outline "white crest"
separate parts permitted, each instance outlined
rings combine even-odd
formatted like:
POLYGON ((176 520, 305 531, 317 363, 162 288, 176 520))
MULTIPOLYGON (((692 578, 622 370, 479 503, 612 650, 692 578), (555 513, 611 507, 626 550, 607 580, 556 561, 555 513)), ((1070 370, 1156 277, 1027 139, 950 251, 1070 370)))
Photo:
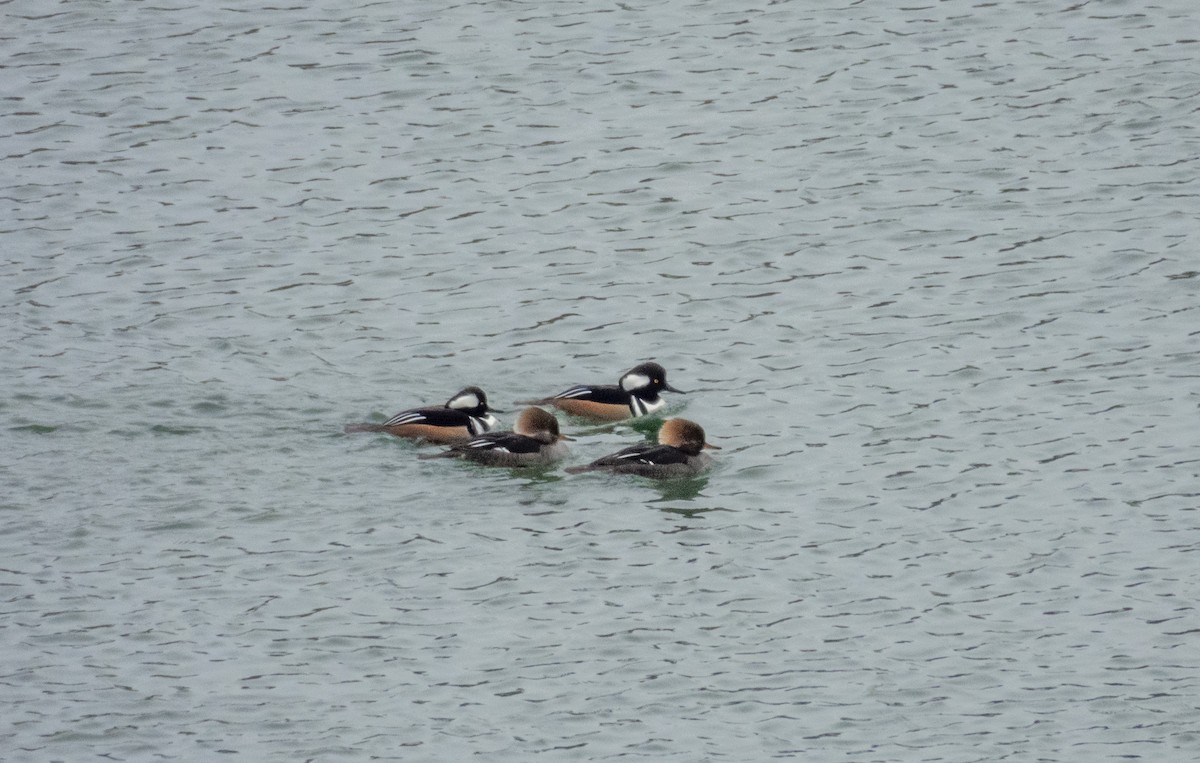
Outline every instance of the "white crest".
POLYGON ((455 397, 449 402, 447 407, 455 409, 468 410, 476 408, 480 405, 479 398, 474 393, 468 392, 455 397))
POLYGON ((651 386, 651 378, 641 373, 629 373, 621 378, 620 383, 621 388, 628 392, 631 392, 651 386))

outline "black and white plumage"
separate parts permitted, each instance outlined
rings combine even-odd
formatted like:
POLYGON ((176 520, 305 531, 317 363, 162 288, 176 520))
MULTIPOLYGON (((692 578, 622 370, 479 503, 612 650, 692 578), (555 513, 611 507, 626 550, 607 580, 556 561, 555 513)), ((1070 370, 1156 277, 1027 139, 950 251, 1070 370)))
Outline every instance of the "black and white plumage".
POLYGON ((451 397, 444 406, 415 408, 400 412, 381 424, 368 423, 346 425, 344 432, 385 432, 396 436, 442 443, 462 442, 487 432, 498 424, 489 407, 486 395, 478 386, 468 386, 451 397))
POLYGON ((550 397, 529 402, 531 404, 553 406, 569 414, 598 421, 614 421, 643 416, 659 411, 667 404, 658 393, 665 391, 687 394, 667 383, 665 369, 656 362, 646 362, 639 365, 624 373, 616 385, 576 385, 550 397))

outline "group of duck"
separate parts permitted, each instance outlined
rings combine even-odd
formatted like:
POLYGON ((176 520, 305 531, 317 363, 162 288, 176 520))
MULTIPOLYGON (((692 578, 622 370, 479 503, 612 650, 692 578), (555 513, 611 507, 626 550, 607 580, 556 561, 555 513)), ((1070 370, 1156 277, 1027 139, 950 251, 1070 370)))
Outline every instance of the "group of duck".
MULTIPOLYGON (((574 439, 560 433, 557 417, 540 406, 549 406, 572 416, 596 422, 612 422, 645 416, 660 410, 667 404, 659 394, 664 391, 686 394, 668 384, 663 366, 651 361, 636 366, 622 375, 616 385, 575 385, 553 396, 519 403, 528 406, 519 413, 512 431, 492 431, 498 424, 483 389, 470 385, 454 395, 444 406, 416 408, 400 412, 383 423, 347 424, 345 432, 380 432, 411 439, 450 445, 448 450, 421 458, 457 457, 489 465, 509 467, 553 465, 567 456, 565 441, 574 439)), ((688 419, 672 418, 664 421, 658 433, 658 443, 638 443, 581 466, 567 467, 566 472, 604 471, 660 478, 693 476, 707 469, 713 460, 702 450, 719 448, 706 442, 703 428, 688 419)))

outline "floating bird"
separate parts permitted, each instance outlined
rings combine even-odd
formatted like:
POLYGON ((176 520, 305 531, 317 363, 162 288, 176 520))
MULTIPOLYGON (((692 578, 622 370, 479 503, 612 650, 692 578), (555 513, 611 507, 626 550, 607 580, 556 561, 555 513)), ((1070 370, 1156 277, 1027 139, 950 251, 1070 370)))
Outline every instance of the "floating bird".
POLYGON ((524 404, 553 406, 571 415, 602 421, 614 421, 643 416, 656 412, 665 406, 665 401, 658 395, 663 390, 683 394, 687 393, 668 385, 664 368, 656 362, 647 362, 634 367, 621 376, 617 385, 577 385, 555 395, 541 400, 528 401, 524 404))
POLYGON ((573 439, 560 434, 557 419, 550 413, 540 408, 532 407, 523 410, 517 418, 513 431, 486 433, 459 444, 452 445, 450 449, 441 453, 422 457, 429 458, 458 457, 489 465, 513 467, 550 465, 565 457, 568 449, 563 441, 573 439))
POLYGON ((712 458, 701 450, 720 448, 706 442, 704 430, 697 424, 689 420, 674 417, 664 422, 658 433, 658 444, 644 443, 631 446, 596 460, 585 466, 568 467, 565 471, 572 473, 600 471, 660 478, 686 477, 698 474, 711 466, 712 458))
POLYGON ((448 443, 463 442, 487 432, 499 424, 489 408, 485 393, 478 386, 468 386, 451 397, 444 406, 416 408, 400 412, 382 424, 367 423, 347 425, 343 430, 348 433, 357 432, 385 432, 396 436, 438 443, 448 443))

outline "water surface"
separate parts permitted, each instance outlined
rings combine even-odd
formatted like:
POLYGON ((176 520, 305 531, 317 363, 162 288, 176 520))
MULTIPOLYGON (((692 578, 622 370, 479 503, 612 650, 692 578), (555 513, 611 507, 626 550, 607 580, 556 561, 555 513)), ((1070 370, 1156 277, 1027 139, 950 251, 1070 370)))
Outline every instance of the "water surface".
MULTIPOLYGON (((1184 759, 1197 751, 1197 514, 1196 127, 1200 34, 1190 3, 1064 5, 1035 2, 812 9, 797 3, 354 5, 212 7, 132 4, 5 5, 2 231, 4 482, 0 692, 11 759, 339 759, 1022 760, 1184 759), (659 360, 682 390, 668 413, 698 420, 722 449, 712 474, 680 483, 502 470, 415 457, 429 448, 340 429, 481 384, 511 423, 516 401, 582 382, 608 382, 641 359, 659 360)), ((579 463, 653 434, 653 423, 595 428, 564 418, 579 463)))

